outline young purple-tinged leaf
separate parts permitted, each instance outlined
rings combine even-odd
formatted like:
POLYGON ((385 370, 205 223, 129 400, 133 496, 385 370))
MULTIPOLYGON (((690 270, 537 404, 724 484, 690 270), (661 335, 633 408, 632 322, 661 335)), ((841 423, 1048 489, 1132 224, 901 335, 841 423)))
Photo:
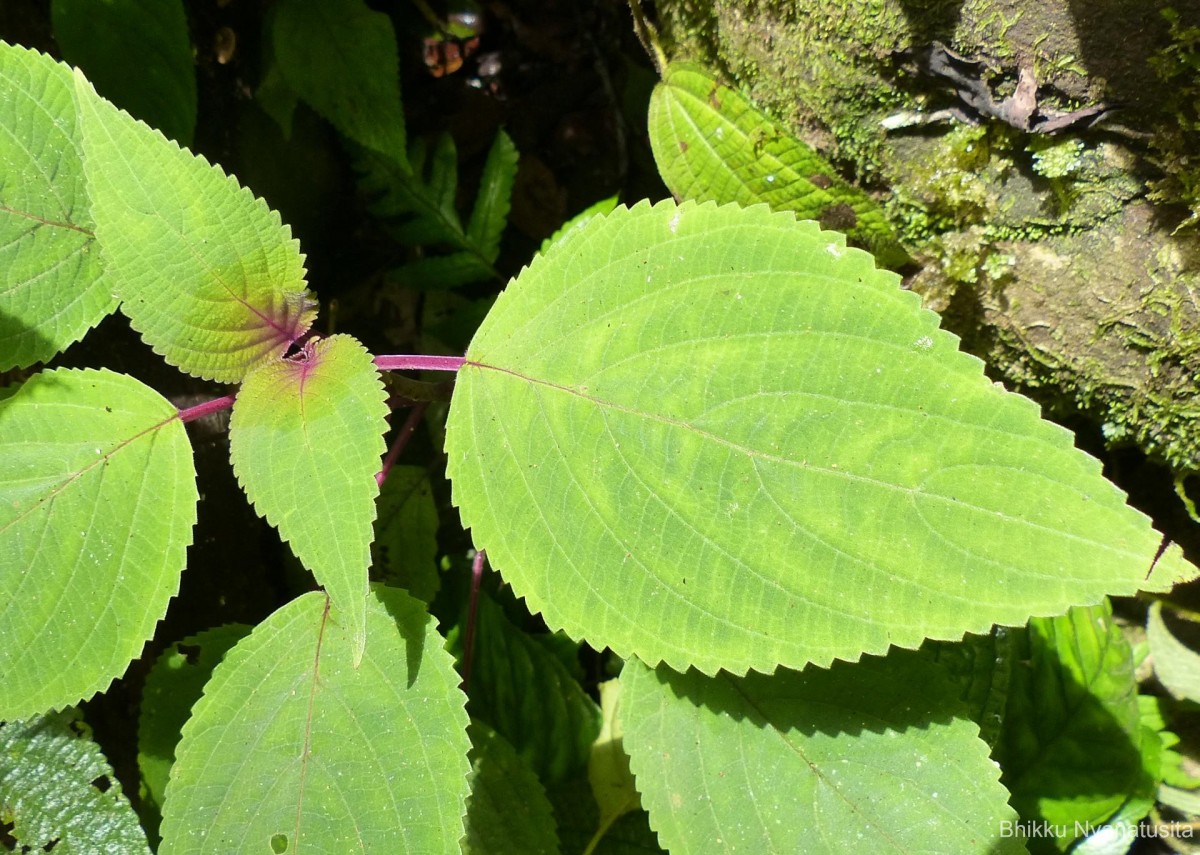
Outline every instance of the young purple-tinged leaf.
POLYGON ((297 243, 276 213, 231 177, 100 98, 78 71, 75 80, 91 209, 107 272, 133 327, 171 364, 193 375, 225 382, 240 382, 251 368, 279 355, 308 330, 315 316, 316 302, 305 287, 303 260, 297 243))
POLYGON ((0 189, 0 371, 47 360, 78 339, 118 305, 102 272, 101 257, 96 245, 86 192, 71 70, 42 54, 0 42, 0 189))
POLYGON ((470 768, 465 699, 443 641, 424 606, 400 591, 379 586, 373 590, 366 612, 371 642, 360 665, 355 665, 357 641, 347 627, 334 622, 323 593, 308 593, 277 611, 234 647, 215 670, 184 729, 166 793, 162 827, 164 855, 256 852, 319 853, 436 853, 456 851, 462 834, 470 768))
POLYGON ((1156 557, 1162 538, 1062 428, 1040 419, 1036 405, 987 381, 981 361, 962 352, 917 297, 837 234, 766 208, 664 203, 617 210, 567 234, 527 268, 498 300, 467 350, 448 416, 446 446, 454 499, 479 549, 551 627, 652 664, 736 672, 820 664, 990 629, 1141 589, 1162 590, 1197 573, 1175 545, 1156 557))
POLYGON ((231 457, 235 473, 258 513, 272 523, 333 599, 332 621, 342 624, 355 640, 359 657, 365 643, 365 613, 378 472, 384 452, 387 408, 385 391, 370 354, 350 336, 338 335, 306 344, 298 357, 272 361, 252 371, 238 393, 230 421, 231 457))
POLYGON ((0 719, 18 719, 78 702, 105 688, 140 652, 176 592, 196 516, 197 494, 191 448, 175 407, 135 379, 106 371, 59 370, 44 372, 0 396, 0 572, 0 676, 0 719))

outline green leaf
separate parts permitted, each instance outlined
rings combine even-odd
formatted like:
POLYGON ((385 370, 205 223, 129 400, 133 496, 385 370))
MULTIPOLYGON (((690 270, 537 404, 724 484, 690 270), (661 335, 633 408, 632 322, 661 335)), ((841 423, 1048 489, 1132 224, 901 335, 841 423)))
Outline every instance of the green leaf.
POLYGON ((641 809, 625 814, 605 830, 599 828, 599 809, 594 799, 591 787, 586 778, 576 778, 558 785, 549 791, 564 853, 588 852, 594 855, 659 855, 664 852, 649 824, 648 814, 641 809))
POLYGON ((239 382, 253 366, 281 354, 312 325, 316 304, 304 285, 303 256, 277 214, 226 174, 100 99, 77 72, 76 92, 83 135, 86 172, 97 238, 102 248, 108 273, 123 301, 122 310, 149 344, 171 364, 191 374, 224 382, 239 382))
POLYGON ((581 227, 595 217, 609 215, 618 205, 618 196, 611 196, 593 204, 565 222, 561 227, 543 241, 539 250, 539 254, 545 254, 550 247, 557 242, 565 235, 581 227))
POLYGON ((140 120, 146 122, 182 144, 190 144, 195 129, 197 101, 195 73, 184 5, 180 0, 106 0, 100 4, 90 0, 52 0, 51 15, 55 38, 66 62, 81 69, 104 96, 140 120))
POLYGON ((372 546, 373 564, 380 580, 392 586, 406 589, 412 596, 427 603, 431 602, 441 585, 437 564, 439 519, 425 467, 397 466, 391 469, 381 489, 377 504, 378 510, 375 526, 375 539, 372 546))
POLYGON ((876 255, 882 265, 896 268, 912 261, 897 239, 883 212, 870 197, 842 179, 828 162, 751 103, 744 95, 717 82, 701 68, 687 63, 670 65, 652 94, 648 119, 651 144, 661 176, 676 197, 698 201, 737 202, 746 206, 765 201, 775 210, 794 211, 800 218, 818 220, 824 227, 840 231, 876 255))
POLYGON ((370 210, 375 216, 391 220, 390 231, 397 241, 411 245, 439 246, 451 250, 449 256, 427 256, 396 270, 394 276, 404 287, 447 288, 500 276, 492 266, 499 252, 500 237, 506 222, 518 156, 509 138, 501 131, 490 149, 472 214, 465 232, 455 205, 457 193, 457 154, 452 136, 442 133, 431 152, 422 140, 414 141, 409 154, 410 167, 368 152, 359 159, 360 187, 370 201, 370 210))
POLYGON ((1071 609, 1064 617, 1030 620, 1020 666, 1014 670, 998 757, 1004 770, 1004 782, 1012 793, 1012 803, 1027 823, 1045 824, 1064 831, 1050 839, 1030 840, 1031 849, 1042 851, 1066 850, 1086 825, 1097 826, 1110 819, 1129 798, 1153 794, 1154 783, 1145 772, 1139 747, 1142 733, 1131 650, 1119 626, 1113 620, 1109 602, 1093 607, 1071 609))
POLYGON ((80 133, 77 126, 73 78, 68 68, 41 54, 0 42, 0 126, 7 130, 0 137, 0 371, 48 360, 113 311, 118 305, 102 272, 101 256, 96 247, 83 172, 80 133))
POLYGON ((501 130, 497 134, 487 156, 475 204, 471 214, 466 233, 468 241, 477 248, 483 259, 489 264, 494 263, 499 253, 501 235, 507 223, 513 186, 518 166, 518 154, 514 144, 507 134, 501 130))
POLYGON ((273 361, 251 372, 239 392, 230 420, 230 452, 235 474, 258 513, 274 526, 333 599, 335 619, 355 638, 359 657, 365 642, 365 610, 378 485, 376 479, 384 452, 387 408, 383 386, 369 353, 350 336, 337 335, 307 344, 296 358, 273 361))
POLYGON ((710 852, 716 842, 724 851, 854 853, 948 852, 959 855, 1024 851, 1020 841, 1000 831, 1015 820, 995 766, 973 722, 958 716, 957 688, 942 668, 922 654, 898 650, 885 659, 867 658, 858 663, 738 678, 725 674, 710 678, 627 662, 621 676, 625 745, 654 829, 671 853, 710 852))
POLYGON ((146 800, 161 808, 181 731, 213 670, 231 648, 251 631, 251 627, 243 624, 231 624, 210 629, 173 644, 160 655, 147 677, 142 694, 138 731, 138 762, 146 800))
POLYGON ((520 596, 553 627, 623 655, 709 673, 795 667, 982 631, 1142 587, 1159 590, 1196 573, 1174 545, 1150 568, 1161 538, 1062 428, 1040 420, 1035 404, 994 386, 913 294, 834 234, 767 209, 665 204, 618 210, 573 232, 530 265, 498 300, 467 351, 448 416, 446 449, 455 502, 475 541, 520 596))
POLYGON ((1200 639, 1200 627, 1170 610, 1164 611, 1162 604, 1156 601, 1151 607, 1147 623, 1147 637, 1153 659, 1155 675, 1174 696, 1200 702, 1200 653, 1195 652, 1200 639), (1190 640, 1191 645, 1184 643, 1184 639, 1190 640))
POLYGON ((621 682, 614 679, 599 684, 602 715, 601 731, 592 747, 587 774, 600 811, 600 826, 606 829, 618 818, 641 807, 640 800, 623 743, 624 730, 620 715, 621 682))
POLYGON ((291 89, 348 138, 361 145, 381 153, 400 164, 405 164, 406 135, 399 84, 399 62, 395 36, 389 16, 372 10, 361 0, 326 0, 316 3, 305 0, 281 0, 274 8, 269 26, 276 63, 291 89))
POLYGON ((543 781, 555 783, 586 767, 592 742, 600 731, 600 711, 551 651, 508 621, 499 605, 486 595, 480 595, 469 696, 471 717, 484 721, 506 738, 543 781))
POLYGON ((150 852, 145 835, 109 765, 76 709, 39 716, 26 721, 0 722, 0 823, 12 823, 11 835, 20 846, 19 852, 52 851, 66 855, 106 852, 129 854, 150 852))
POLYGON ((462 844, 462 852, 483 855, 530 855, 559 852, 557 834, 550 804, 542 784, 509 743, 493 730, 478 722, 473 722, 468 729, 472 744, 470 755, 472 766, 471 793, 467 803, 466 830, 462 844))
POLYGON ((59 370, 44 372, 0 397, 0 556, 0 589, 6 593, 0 608, 0 718, 17 719, 72 704, 108 686, 140 652, 176 592, 196 516, 197 494, 191 448, 175 407, 135 379, 106 371, 59 370))
MULTIPOLYGON (((1200 789, 1200 772, 1192 760, 1179 750, 1181 742, 1180 737, 1169 729, 1179 702, 1158 696, 1139 694, 1138 698, 1143 734, 1148 731, 1157 737, 1160 750, 1160 779, 1159 793, 1170 786, 1190 790, 1200 789)), ((1146 738, 1143 736, 1143 755, 1145 755, 1146 738)))
POLYGON ((960 642, 931 642, 924 646, 933 656, 958 682, 961 688, 961 698, 967 705, 970 716, 980 727, 981 737, 989 746, 993 746, 1000 735, 1014 663, 1015 651, 1014 633, 1007 628, 997 627, 985 635, 968 635, 960 642))
POLYGON ((491 278, 495 270, 473 251, 460 251, 447 255, 440 255, 421 258, 389 272, 388 281, 401 287, 425 290, 453 288, 491 278))
POLYGON ((456 851, 462 832, 469 770, 467 724, 456 672, 423 605, 397 590, 375 588, 367 613, 371 642, 360 665, 355 667, 356 638, 328 614, 326 596, 316 592, 304 595, 276 612, 239 643, 216 669, 184 730, 167 790, 162 827, 163 853, 267 852, 270 844, 276 852, 383 853, 456 851))

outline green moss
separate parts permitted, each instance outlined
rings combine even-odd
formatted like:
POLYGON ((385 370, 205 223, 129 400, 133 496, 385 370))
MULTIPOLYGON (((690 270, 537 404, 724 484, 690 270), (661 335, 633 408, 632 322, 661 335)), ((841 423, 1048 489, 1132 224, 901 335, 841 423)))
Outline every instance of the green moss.
POLYGON ((1084 150, 1084 144, 1080 140, 1073 138, 1060 139, 1055 137, 1037 136, 1031 138, 1027 151, 1033 154, 1033 169, 1045 178, 1058 179, 1074 175, 1082 169, 1083 163, 1081 156, 1084 150))
POLYGON ((1200 157, 1195 156, 1200 149, 1200 26, 1185 26, 1178 12, 1171 7, 1160 12, 1169 23, 1171 43, 1150 59, 1150 63, 1169 94, 1166 101, 1166 120, 1157 127, 1152 141, 1156 152, 1154 160, 1164 173, 1162 178, 1151 183, 1151 199, 1161 203, 1186 205, 1191 214, 1179 228, 1189 228, 1200 224, 1200 157))

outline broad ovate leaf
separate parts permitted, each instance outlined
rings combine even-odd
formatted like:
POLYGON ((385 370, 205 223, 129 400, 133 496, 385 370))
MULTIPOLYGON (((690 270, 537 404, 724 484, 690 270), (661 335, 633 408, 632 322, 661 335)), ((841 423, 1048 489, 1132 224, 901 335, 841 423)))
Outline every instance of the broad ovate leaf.
POLYGON ((744 205, 766 202, 775 210, 790 210, 801 218, 819 221, 823 227, 846 233, 854 242, 873 252, 884 266, 899 267, 911 262, 879 206, 867 194, 845 181, 821 155, 765 114, 738 91, 720 83, 698 65, 677 63, 668 66, 651 96, 648 121, 652 149, 663 180, 677 197, 696 201, 737 202, 744 205))
POLYGON ((974 723, 959 715, 956 685, 936 663, 913 651, 896 651, 885 659, 868 658, 857 664, 837 663, 829 670, 814 668, 738 678, 723 673, 709 679, 693 671, 683 674, 630 661, 622 671, 624 740, 652 827, 670 853, 725 851, 776 853, 944 853, 990 855, 1025 852, 1021 841, 1002 832, 1016 824, 996 767, 974 723))
POLYGON ((233 649, 215 671, 184 730, 166 794, 162 827, 163 853, 267 852, 390 853, 456 852, 462 833, 469 774, 467 719, 453 664, 424 606, 399 590, 376 587, 366 613, 372 642, 360 664, 355 666, 357 639, 329 613, 325 594, 308 593, 274 613, 233 649))
POLYGON ((334 620, 343 622, 357 643, 360 655, 365 639, 365 613, 378 473, 383 455, 387 408, 383 386, 370 354, 353 337, 338 335, 307 343, 294 358, 275 360, 251 372, 239 391, 230 421, 231 458, 236 476, 259 514, 274 526, 333 599, 334 620))
POLYGON ((76 709, 36 716, 24 721, 0 721, 0 822, 11 823, 5 834, 17 843, 16 852, 61 852, 70 853, 107 852, 129 855, 150 854, 145 833, 104 756, 76 709))
POLYGON ((1162 539, 1060 427, 1041 420, 1034 403, 996 387, 913 294, 838 235, 766 208, 664 203, 617 210, 570 233, 529 266, 499 299, 467 350, 447 422, 448 469, 463 520, 496 568, 553 628, 652 664, 738 672, 818 664, 988 629, 1146 588, 1160 590, 1196 572, 1173 545, 1154 561, 1162 539))
POLYGON ((41 373, 0 397, 0 572, 0 675, 0 719, 17 719, 72 704, 108 686, 140 652, 177 589, 196 515, 197 493, 191 447, 175 406, 135 379, 103 370, 57 370, 41 373))
POLYGON ((118 305, 104 277, 86 192, 71 70, 40 53, 0 42, 0 339, 0 371, 47 360, 80 337, 118 305))
POLYGON ((305 287, 303 257, 277 213, 220 170, 103 100, 77 71, 75 81, 92 214, 107 273, 135 330, 172 365, 198 377, 238 383, 253 366, 282 354, 313 322, 316 303, 305 287))

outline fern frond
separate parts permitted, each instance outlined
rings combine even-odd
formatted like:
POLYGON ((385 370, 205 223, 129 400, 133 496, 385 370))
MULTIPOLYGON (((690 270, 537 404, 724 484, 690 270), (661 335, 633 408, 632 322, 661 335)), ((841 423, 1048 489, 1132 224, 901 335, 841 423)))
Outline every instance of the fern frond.
POLYGON ((425 288, 454 287, 500 276, 493 265, 498 255, 501 236, 507 221, 518 160, 517 152, 510 138, 501 130, 489 151, 476 199, 465 230, 455 204, 458 179, 457 149, 449 134, 442 134, 431 149, 421 140, 410 145, 407 166, 368 150, 359 157, 360 189, 372 200, 368 209, 376 216, 390 221, 392 236, 410 246, 446 248, 451 254, 427 256, 395 271, 393 277, 410 287, 425 288))
POLYGON ((467 237, 475 246, 479 247, 484 257, 489 263, 493 263, 499 254, 500 239, 510 210, 511 196, 518 165, 518 153, 511 139, 501 130, 497 134, 486 160, 475 205, 467 227, 467 237))

